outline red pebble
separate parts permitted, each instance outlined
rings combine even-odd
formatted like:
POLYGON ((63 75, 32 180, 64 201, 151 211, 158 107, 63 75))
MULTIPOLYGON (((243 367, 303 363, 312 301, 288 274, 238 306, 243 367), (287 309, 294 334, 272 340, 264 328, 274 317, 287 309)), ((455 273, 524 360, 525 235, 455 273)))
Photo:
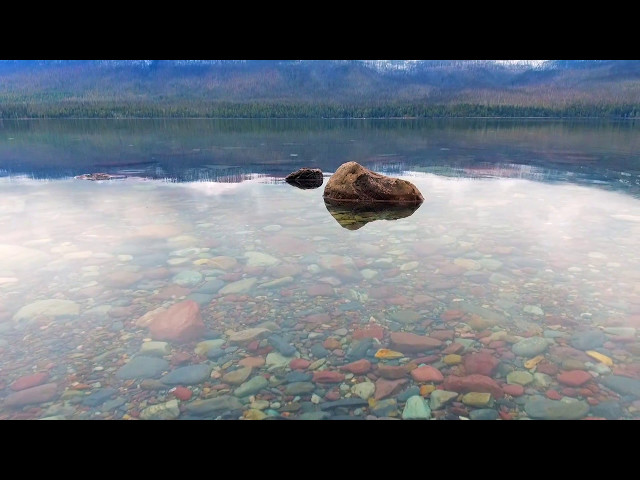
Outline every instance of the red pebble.
POLYGON ((464 316, 465 312, 461 310, 448 310, 443 313, 442 313, 440 318, 445 322, 447 322, 461 319, 464 316))
POLYGON ((191 390, 187 388, 182 386, 178 386, 172 392, 174 396, 180 400, 186 401, 190 399, 191 398, 193 394, 191 390))
POLYGON ((303 370, 307 369, 311 362, 308 360, 300 358, 296 358, 290 361, 289 367, 294 370, 303 370))
POLYGON ((554 364, 547 362, 541 362, 541 363, 537 365, 537 369, 536 370, 537 372, 546 374, 551 376, 555 375, 558 371, 558 367, 554 364))
POLYGON ((258 368, 264 365, 266 360, 262 357, 246 357, 244 358, 238 362, 239 365, 244 366, 249 366, 253 368, 258 368))
POLYGON ((587 399, 586 399, 589 404, 589 405, 594 406, 599 404, 600 403, 599 400, 593 397, 587 397, 587 399))
POLYGON ((371 362, 365 359, 361 359, 342 366, 339 369, 344 370, 354 374, 364 374, 368 372, 371 368, 371 362))
POLYGON ((429 336, 436 338, 440 340, 453 340, 455 332, 452 330, 435 330, 431 332, 429 336))
POLYGON ((379 340, 382 340, 384 336, 384 328, 378 325, 370 325, 365 328, 355 330, 352 335, 354 340, 357 340, 365 338, 375 338, 379 340))
POLYGON ((418 357, 412 360, 412 363, 418 364, 428 364, 440 360, 441 357, 438 355, 427 355, 429 356, 424 356, 418 357))
POLYGON ((491 354, 483 352, 481 353, 472 353, 464 356, 464 363, 465 369, 468 374, 479 374, 489 376, 493 374, 499 365, 500 361, 491 354))
POLYGON ((577 389, 569 387, 568 387, 561 389, 561 393, 566 396, 572 397, 576 397, 579 396, 579 392, 577 389))
POLYGON ((546 397, 552 400, 560 400, 562 397, 562 395, 558 392, 555 390, 551 389, 546 392, 546 397))
POLYGON ((449 345, 443 350, 443 354, 445 355, 450 354, 457 354, 463 350, 464 350, 464 346, 460 343, 454 342, 449 345))
POLYGON ((502 352, 501 357, 503 359, 511 360, 515 359, 516 355, 510 350, 505 350, 507 351, 502 352))
POLYGON ((416 382, 433 382, 438 383, 442 382, 444 378, 441 372, 437 369, 429 365, 426 365, 416 368, 411 371, 411 375, 416 382))
POLYGON ((593 378, 589 373, 583 370, 572 370, 563 372, 557 376, 558 382, 571 387, 576 387, 580 386, 589 381, 593 378))
POLYGON ((449 412, 460 416, 468 416, 469 411, 465 408, 459 407, 454 407, 456 406, 449 408, 449 412))
POLYGON ((340 398, 340 394, 339 391, 333 390, 326 394, 324 398, 329 401, 334 401, 339 399, 340 398))
POLYGON ((499 415, 502 420, 511 420, 513 419, 512 415, 508 412, 502 411, 498 411, 499 415))
POLYGON ((517 397, 522 396, 524 393, 524 387, 521 385, 511 384, 507 384, 502 387, 505 394, 512 395, 510 396, 517 397))
POLYGON ((320 371, 314 371, 312 381, 316 383, 336 383, 341 382, 345 379, 344 374, 338 373, 340 372, 325 370, 320 371))
POLYGON ((593 393, 598 393, 600 390, 598 386, 594 383, 591 384, 586 386, 586 388, 590 390, 593 393))
POLYGON ((40 372, 26 376, 24 376, 19 378, 10 385, 10 388, 15 391, 19 391, 37 386, 42 384, 46 382, 49 377, 49 374, 45 372, 40 372))
POLYGON ((170 363, 175 366, 176 365, 181 365, 190 361, 191 360, 191 356, 189 353, 185 352, 176 352, 171 356, 170 363))

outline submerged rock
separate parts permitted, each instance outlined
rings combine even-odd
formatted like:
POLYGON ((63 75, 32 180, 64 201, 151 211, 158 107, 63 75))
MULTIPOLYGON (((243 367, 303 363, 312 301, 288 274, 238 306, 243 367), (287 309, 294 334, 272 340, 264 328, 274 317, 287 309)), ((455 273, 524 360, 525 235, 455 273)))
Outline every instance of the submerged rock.
POLYGON ((431 416, 431 411, 426 401, 419 395, 411 396, 407 401, 402 414, 402 419, 408 420, 411 419, 429 419, 431 416))
POLYGON ((166 342, 160 341, 151 341, 142 343, 139 353, 144 356, 161 357, 167 355, 171 353, 171 349, 170 345, 166 342))
POLYGON ((204 415, 221 412, 229 412, 243 409, 243 404, 236 398, 230 395, 220 395, 220 396, 208 399, 198 399, 188 403, 185 406, 186 411, 198 415, 204 415))
POLYGON ((24 306, 12 317, 15 322, 30 321, 42 317, 78 317, 80 310, 79 305, 72 301, 59 299, 48 299, 44 300, 39 300, 24 306))
POLYGON ((606 335, 600 330, 593 329, 576 333, 572 335, 569 341, 570 345, 579 350, 589 350, 601 347, 606 340, 606 335))
POLYGON ((584 401, 571 398, 565 397, 560 400, 553 400, 537 395, 533 395, 527 399, 524 407, 525 411, 530 417, 535 419, 558 420, 572 420, 585 417, 589 410, 589 405, 584 401))
POLYGON ((472 420, 496 420, 498 417, 498 412, 495 410, 486 408, 488 409, 478 409, 474 410, 469 413, 469 418, 472 420))
POLYGON ((419 205, 425 200, 415 185, 407 181, 386 176, 372 171, 355 162, 348 162, 341 165, 330 178, 325 187, 324 194, 325 202, 333 204, 351 204, 355 203, 368 204, 380 204, 419 205))
POLYGON ((199 364, 195 365, 189 365, 184 367, 180 367, 163 376, 160 380, 162 383, 170 385, 193 385, 201 383, 208 379, 212 368, 211 366, 203 364, 199 364))
POLYGON ((34 387, 40 385, 44 383, 48 380, 49 376, 48 372, 39 372, 34 374, 23 376, 14 381, 10 386, 11 390, 15 391, 19 391, 34 387))
POLYGON ((117 371, 115 377, 121 380, 140 379, 145 379, 159 377, 163 371, 169 367, 169 362, 161 358, 140 355, 131 359, 117 371))
POLYGON ((269 329, 260 327, 255 327, 231 333, 228 340, 230 344, 237 345, 244 345, 252 342, 252 341, 261 339, 267 334, 271 332, 269 329))
POLYGON ((143 420, 171 420, 175 419, 180 415, 179 404, 178 400, 174 399, 164 403, 147 407, 140 414, 140 418, 143 420))
POLYGON ((235 397, 245 397, 257 393, 264 388, 268 387, 268 380, 262 376, 256 376, 241 385, 234 392, 235 397))
POLYGON ((57 394, 57 383, 47 383, 12 393, 7 396, 4 401, 4 407, 20 407, 26 405, 43 403, 52 400, 57 394))
POLYGON ((499 384, 495 380, 490 377, 478 374, 473 374, 461 377, 450 375, 444 379, 443 388, 448 391, 452 391, 462 393, 470 392, 485 393, 491 393, 494 398, 503 398, 503 391, 499 384))
POLYGON ((610 375, 602 377, 601 382, 603 385, 621 395, 632 395, 636 397, 640 397, 640 380, 618 375, 610 375))
POLYGON ((315 169, 304 167, 291 173, 285 177, 285 181, 291 185, 295 186, 302 189, 312 189, 320 187, 323 182, 323 175, 321 170, 316 168, 315 169))
POLYGON ((549 345, 549 341, 547 339, 540 337, 531 337, 519 341, 512 346, 513 353, 519 356, 528 357, 534 357, 539 354, 543 352, 547 349, 549 345))
POLYGON ((391 347, 403 353, 415 353, 427 351, 439 348, 443 345, 442 341, 435 338, 404 332, 392 332, 390 336, 391 343, 391 347))
POLYGON ((166 340, 186 343, 202 336, 206 329, 202 319, 198 303, 192 300, 187 300, 175 304, 165 311, 156 316, 149 325, 149 329, 152 337, 157 340, 166 340))
POLYGON ((437 410, 441 408, 455 399, 459 394, 455 392, 443 390, 436 390, 431 393, 430 398, 430 408, 433 410, 437 410))

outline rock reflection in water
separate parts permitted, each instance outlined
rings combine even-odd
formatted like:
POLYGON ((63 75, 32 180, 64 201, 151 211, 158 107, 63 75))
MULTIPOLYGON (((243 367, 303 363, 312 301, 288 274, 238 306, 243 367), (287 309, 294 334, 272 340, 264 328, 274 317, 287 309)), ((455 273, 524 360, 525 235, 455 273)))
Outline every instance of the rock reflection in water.
POLYGON ((351 230, 358 230, 370 222, 378 220, 395 220, 411 216, 421 205, 405 205, 401 206, 387 205, 352 205, 348 206, 331 204, 325 200, 325 206, 329 212, 342 227, 351 230))
POLYGON ((306 180, 284 179, 288 184, 294 186, 298 188, 307 190, 308 189, 315 189, 321 187, 324 179, 320 178, 319 180, 315 179, 306 180))

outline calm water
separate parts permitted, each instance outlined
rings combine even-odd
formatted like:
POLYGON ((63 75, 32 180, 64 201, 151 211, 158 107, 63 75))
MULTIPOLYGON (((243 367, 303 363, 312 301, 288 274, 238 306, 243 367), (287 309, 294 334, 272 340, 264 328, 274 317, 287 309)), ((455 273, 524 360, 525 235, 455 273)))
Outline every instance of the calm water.
POLYGON ((0 419, 261 418, 323 419, 408 418, 457 419, 588 418, 631 419, 640 417, 640 346, 636 329, 640 324, 640 127, 633 123, 533 121, 274 121, 158 120, 124 121, 3 121, 0 130, 0 419), (341 163, 353 160, 380 172, 410 180, 423 192, 425 203, 393 220, 326 208, 321 188, 301 191, 281 179, 301 166, 322 168, 326 180, 341 163), (97 172, 126 175, 127 179, 95 182, 73 179, 75 175, 97 172))

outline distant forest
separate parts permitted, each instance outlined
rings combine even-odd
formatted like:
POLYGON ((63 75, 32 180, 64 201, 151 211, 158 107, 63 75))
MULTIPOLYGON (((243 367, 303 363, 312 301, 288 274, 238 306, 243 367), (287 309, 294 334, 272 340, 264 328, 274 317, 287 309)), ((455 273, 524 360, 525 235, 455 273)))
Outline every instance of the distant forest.
POLYGON ((246 118, 412 118, 445 117, 603 117, 634 118, 640 116, 640 61, 552 61, 543 68, 513 67, 484 61, 423 61, 406 64, 351 61, 0 61, 0 118, 142 118, 161 117, 246 118))

